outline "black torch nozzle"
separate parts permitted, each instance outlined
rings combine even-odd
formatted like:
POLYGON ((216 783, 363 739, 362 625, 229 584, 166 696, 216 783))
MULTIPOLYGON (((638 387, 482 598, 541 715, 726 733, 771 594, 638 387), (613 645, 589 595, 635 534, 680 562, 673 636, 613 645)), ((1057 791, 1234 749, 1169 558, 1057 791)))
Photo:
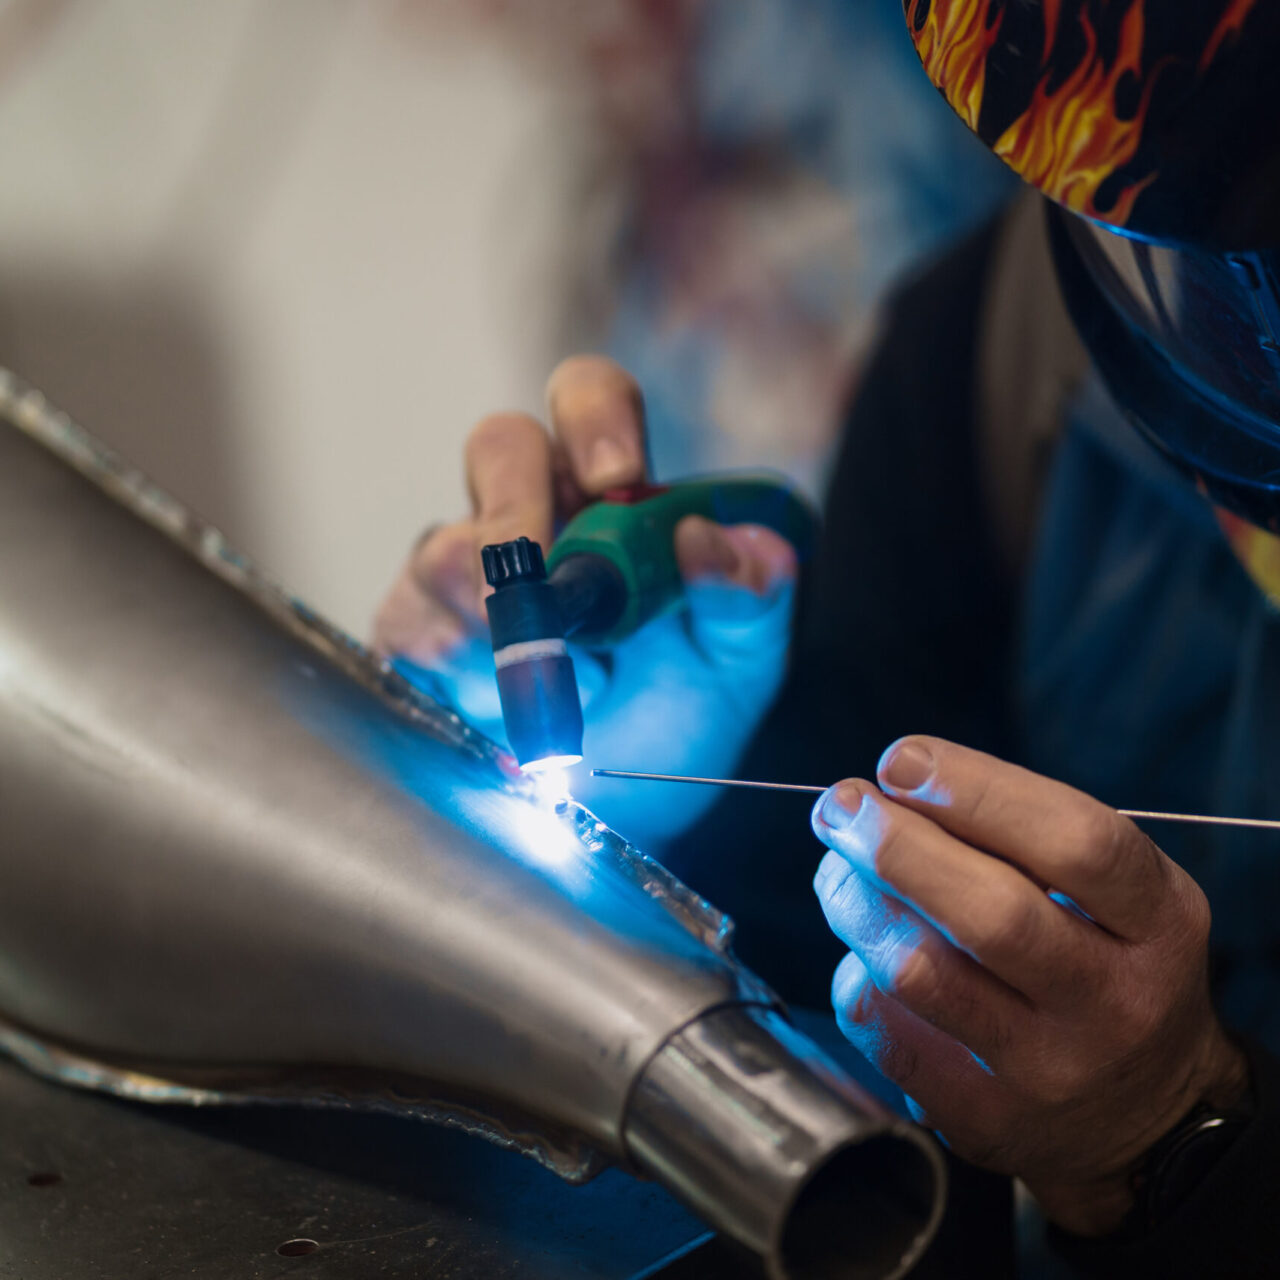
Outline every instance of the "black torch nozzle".
POLYGON ((522 769, 529 770, 576 763, 582 759, 583 715, 572 661, 567 652, 565 624, 555 590, 549 582, 540 545, 526 537, 482 548, 485 579, 494 589, 487 602, 499 694, 509 743, 522 769))
POLYGON ((592 553, 573 554, 561 560, 549 578, 540 545, 528 537, 483 547, 482 556, 486 580, 494 589, 487 601, 499 693, 508 740, 522 769, 527 771, 576 763, 582 759, 583 720, 574 667, 567 650, 566 638, 581 629, 585 634, 607 631, 623 613, 627 589, 620 573, 607 557, 592 553))

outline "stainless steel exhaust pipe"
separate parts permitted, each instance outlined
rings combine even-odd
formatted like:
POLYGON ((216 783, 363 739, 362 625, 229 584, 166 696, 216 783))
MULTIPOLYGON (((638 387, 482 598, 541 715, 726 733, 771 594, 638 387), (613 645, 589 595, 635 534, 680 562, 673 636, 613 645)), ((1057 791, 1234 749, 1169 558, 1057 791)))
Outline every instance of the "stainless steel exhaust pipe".
POLYGON ((906 1274, 930 1240, 943 1204, 935 1192, 941 1175, 938 1151, 913 1125, 868 1111, 866 1095, 775 1011, 741 1006, 716 1009, 678 1032, 662 1048, 639 1079, 629 1107, 623 1137, 638 1166, 662 1182, 704 1218, 763 1257, 774 1280, 865 1280, 906 1274))
POLYGON ((167 1103, 281 1101, 390 1108, 470 1128, 580 1182, 609 1160, 656 1178, 715 1225, 764 1257, 778 1280, 900 1275, 927 1243, 941 1211, 943 1174, 937 1151, 919 1131, 887 1113, 786 1024, 770 991, 732 956, 728 919, 572 802, 552 812, 512 770, 500 750, 258 574, 209 527, 0 370, 0 1048, 64 1081, 167 1103))

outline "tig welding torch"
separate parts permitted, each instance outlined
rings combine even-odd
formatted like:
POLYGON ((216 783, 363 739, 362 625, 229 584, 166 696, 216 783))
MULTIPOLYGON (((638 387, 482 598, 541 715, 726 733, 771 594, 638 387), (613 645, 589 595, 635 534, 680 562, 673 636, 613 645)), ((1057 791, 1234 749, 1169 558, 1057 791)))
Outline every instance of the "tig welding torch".
POLYGON ((809 505, 778 477, 750 476, 700 478, 665 486, 642 485, 610 492, 569 521, 545 558, 540 544, 525 537, 483 548, 485 579, 494 589, 487 602, 499 694, 508 740, 522 769, 529 770, 576 763, 582 758, 583 715, 568 639, 589 649, 606 649, 632 635, 647 622, 679 605, 684 588, 673 544, 676 526, 686 516, 697 515, 724 525, 755 524, 768 527, 791 542, 803 559, 812 540, 816 517, 809 505))

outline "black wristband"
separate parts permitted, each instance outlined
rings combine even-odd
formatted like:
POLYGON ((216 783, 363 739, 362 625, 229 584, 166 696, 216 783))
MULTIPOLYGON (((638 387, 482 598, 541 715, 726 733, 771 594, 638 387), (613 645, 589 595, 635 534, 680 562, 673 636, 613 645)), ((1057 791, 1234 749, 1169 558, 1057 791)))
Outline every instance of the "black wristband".
POLYGON ((1250 1110, 1244 1106, 1224 1112, 1203 1103, 1195 1107, 1151 1148, 1134 1180, 1135 1206, 1132 1224, 1148 1232, 1168 1220, 1242 1134, 1252 1118, 1250 1110))

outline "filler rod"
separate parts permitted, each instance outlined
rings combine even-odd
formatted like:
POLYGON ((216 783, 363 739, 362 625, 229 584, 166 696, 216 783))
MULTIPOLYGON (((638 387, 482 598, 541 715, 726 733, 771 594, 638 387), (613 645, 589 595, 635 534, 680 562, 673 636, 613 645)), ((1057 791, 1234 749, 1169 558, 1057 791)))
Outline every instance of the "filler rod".
MULTIPOLYGON (((780 783, 599 769, 592 769, 592 776, 607 778, 658 781, 816 794, 826 791, 827 787, 780 783)), ((1117 813, 1132 819, 1270 830, 1280 830, 1280 820, 1245 818, 1121 809, 1117 813)))

